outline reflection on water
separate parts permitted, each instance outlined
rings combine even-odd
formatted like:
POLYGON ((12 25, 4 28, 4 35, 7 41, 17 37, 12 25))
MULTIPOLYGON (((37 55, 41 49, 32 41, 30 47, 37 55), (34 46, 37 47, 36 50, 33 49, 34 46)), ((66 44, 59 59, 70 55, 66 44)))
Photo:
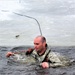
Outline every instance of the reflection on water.
MULTIPOLYGON (((0 47, 0 65, 1 63, 0 68, 0 75, 75 75, 75 61, 74 61, 71 66, 62 67, 52 68, 47 69, 43 69, 36 64, 31 64, 33 65, 29 64, 24 64, 12 62, 7 62, 8 60, 5 56, 6 52, 11 51, 15 51, 16 50, 20 51, 21 50, 25 50, 31 46, 21 46, 19 47, 0 47)), ((68 56, 70 59, 74 59, 75 60, 75 47, 73 46, 69 46, 71 47, 51 47, 52 51, 56 51, 63 54, 64 55, 68 56)))

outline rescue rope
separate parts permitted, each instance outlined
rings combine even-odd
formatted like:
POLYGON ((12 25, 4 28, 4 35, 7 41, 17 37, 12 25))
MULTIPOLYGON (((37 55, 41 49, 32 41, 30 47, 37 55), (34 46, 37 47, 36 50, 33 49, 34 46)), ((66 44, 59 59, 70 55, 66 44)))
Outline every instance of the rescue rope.
POLYGON ((34 18, 29 16, 17 13, 13 12, 15 14, 20 15, 18 16, 23 16, 29 18, 30 18, 36 21, 38 25, 40 33, 42 36, 42 32, 41 29, 40 24, 37 19, 34 18))
MULTIPOLYGON (((13 13, 17 15, 26 17, 32 19, 36 21, 39 28, 40 34, 41 35, 42 35, 42 31, 40 25, 40 24, 37 19, 29 16, 18 13, 14 12, 11 13, 13 13)), ((3 12, 11 12, 9 10, 0 10, 3 12)), ((18 38, 20 35, 19 34, 14 37, 18 38)))

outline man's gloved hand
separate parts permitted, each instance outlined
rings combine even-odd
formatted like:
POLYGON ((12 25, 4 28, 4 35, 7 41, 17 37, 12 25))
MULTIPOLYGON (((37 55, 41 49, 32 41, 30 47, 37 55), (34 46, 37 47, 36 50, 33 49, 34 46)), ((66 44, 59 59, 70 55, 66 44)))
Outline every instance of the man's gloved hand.
POLYGON ((26 55, 28 55, 32 53, 34 49, 33 48, 29 48, 26 52, 26 55))

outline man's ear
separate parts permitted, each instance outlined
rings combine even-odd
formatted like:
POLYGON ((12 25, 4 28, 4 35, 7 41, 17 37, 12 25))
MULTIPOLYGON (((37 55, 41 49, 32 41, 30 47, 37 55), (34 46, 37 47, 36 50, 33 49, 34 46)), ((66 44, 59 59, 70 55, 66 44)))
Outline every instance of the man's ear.
POLYGON ((46 42, 44 42, 44 48, 46 46, 46 42))

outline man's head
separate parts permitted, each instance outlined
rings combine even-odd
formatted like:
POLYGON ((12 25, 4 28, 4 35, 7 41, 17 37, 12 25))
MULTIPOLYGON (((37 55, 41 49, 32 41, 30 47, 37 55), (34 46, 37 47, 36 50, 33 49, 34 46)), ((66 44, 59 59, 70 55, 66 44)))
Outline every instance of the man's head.
POLYGON ((42 36, 37 36, 34 40, 34 47, 38 53, 39 52, 40 52, 46 48, 46 38, 42 36))

